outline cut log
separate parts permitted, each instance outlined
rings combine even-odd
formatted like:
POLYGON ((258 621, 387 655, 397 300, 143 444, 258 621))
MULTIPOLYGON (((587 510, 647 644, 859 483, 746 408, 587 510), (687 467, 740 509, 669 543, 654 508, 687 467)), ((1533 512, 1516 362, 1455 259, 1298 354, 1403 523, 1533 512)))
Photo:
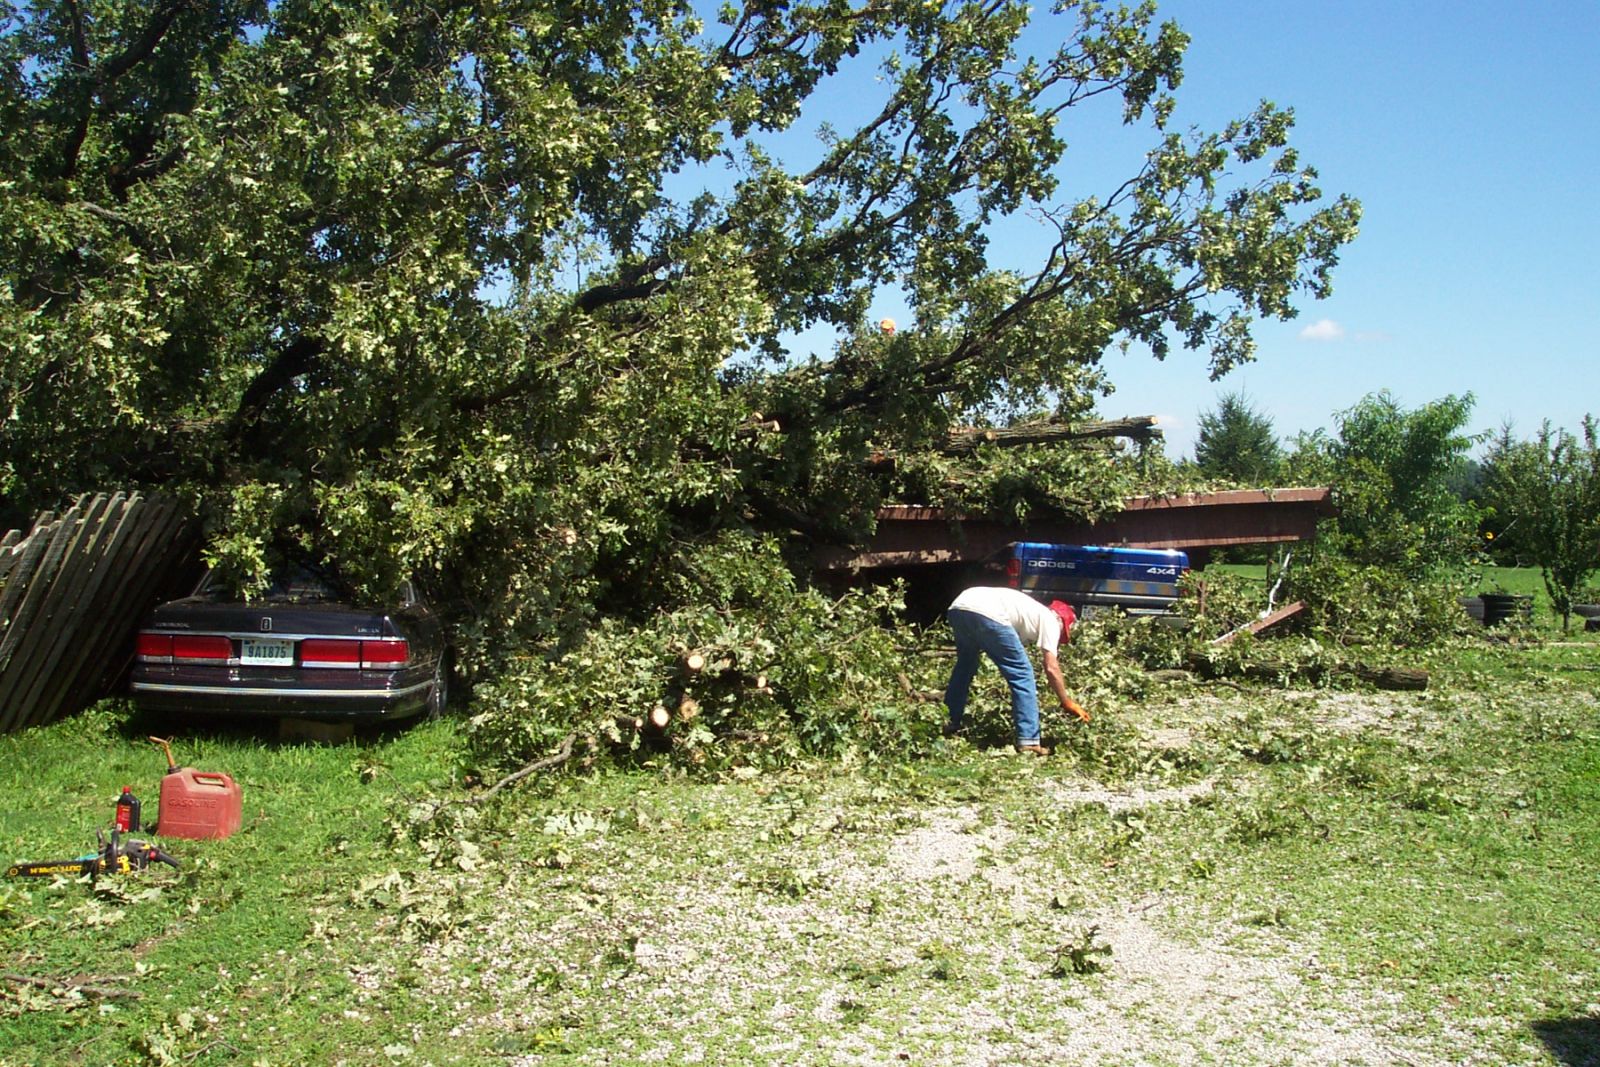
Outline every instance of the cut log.
POLYGON ((1360 664, 1343 664, 1338 669, 1343 672, 1352 674, 1380 689, 1402 691, 1417 691, 1426 690, 1429 680, 1428 672, 1420 669, 1393 667, 1375 668, 1360 664))
POLYGON ((678 717, 685 722, 693 721, 699 715, 701 707, 698 701, 692 696, 685 693, 679 703, 677 709, 678 717))
POLYGON ((701 651, 694 651, 686 654, 680 660, 681 666, 685 673, 696 674, 703 670, 706 664, 706 657, 701 651))
POLYGON ((671 718, 669 710, 664 704, 656 704, 649 713, 648 720, 651 726, 658 730, 663 730, 669 725, 671 718))
POLYGON ((765 419, 762 412, 752 410, 745 423, 734 431, 736 437, 745 437, 756 436, 766 433, 777 433, 782 431, 781 424, 776 420, 765 419))
POLYGON ((893 473, 896 468, 897 462, 894 454, 878 449, 873 449, 862 463, 865 470, 872 473, 885 474, 893 473))

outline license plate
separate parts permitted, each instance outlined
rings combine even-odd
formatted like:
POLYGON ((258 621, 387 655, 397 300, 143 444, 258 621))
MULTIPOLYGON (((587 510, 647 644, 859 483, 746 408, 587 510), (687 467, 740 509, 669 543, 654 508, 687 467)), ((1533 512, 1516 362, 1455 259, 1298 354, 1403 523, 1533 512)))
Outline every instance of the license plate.
POLYGON ((240 664, 245 665, 284 666, 293 666, 293 642, 289 640, 246 638, 241 640, 240 664))

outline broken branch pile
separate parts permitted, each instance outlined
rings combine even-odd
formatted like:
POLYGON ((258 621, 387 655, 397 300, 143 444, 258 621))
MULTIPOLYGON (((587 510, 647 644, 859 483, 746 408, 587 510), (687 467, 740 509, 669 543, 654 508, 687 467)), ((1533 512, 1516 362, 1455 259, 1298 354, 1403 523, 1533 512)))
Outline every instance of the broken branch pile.
POLYGON ((740 545, 736 560, 718 559, 727 592, 722 598, 630 620, 607 617, 558 655, 522 657, 477 691, 468 740, 485 767, 503 767, 548 756, 569 733, 577 737, 575 763, 660 758, 695 765, 746 761, 777 765, 805 754, 826 755, 848 748, 866 752, 904 751, 912 741, 912 718, 894 680, 903 660, 894 620, 902 610, 896 589, 861 589, 834 600, 813 589, 798 589, 775 546, 740 545))

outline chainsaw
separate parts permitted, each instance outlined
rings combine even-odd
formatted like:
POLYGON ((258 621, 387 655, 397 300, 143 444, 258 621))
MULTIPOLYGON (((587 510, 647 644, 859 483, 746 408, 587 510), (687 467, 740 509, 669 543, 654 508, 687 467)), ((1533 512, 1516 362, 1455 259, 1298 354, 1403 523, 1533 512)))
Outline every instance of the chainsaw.
POLYGON ((43 877, 88 875, 92 880, 101 874, 125 874, 146 869, 153 862, 164 863, 175 868, 179 867, 177 860, 154 845, 144 841, 132 839, 122 841, 119 830, 113 830, 109 843, 102 832, 96 831, 100 849, 72 859, 13 864, 6 869, 6 877, 43 877))

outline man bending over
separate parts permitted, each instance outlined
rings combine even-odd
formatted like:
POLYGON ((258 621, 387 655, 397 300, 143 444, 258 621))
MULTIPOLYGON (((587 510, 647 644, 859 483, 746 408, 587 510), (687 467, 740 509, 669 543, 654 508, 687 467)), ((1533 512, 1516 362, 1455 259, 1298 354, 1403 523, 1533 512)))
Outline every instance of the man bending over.
POLYGON ((1062 709, 1087 722, 1089 714, 1067 695, 1057 652, 1076 619, 1072 606, 1057 600, 1047 607, 1022 592, 1005 587, 980 587, 967 588, 952 603, 946 614, 955 636, 957 655, 944 698, 949 714, 944 736, 953 736, 961 729, 970 687, 984 654, 998 666, 1010 689, 1018 752, 1048 756, 1049 750, 1042 745, 1035 677, 1025 644, 1033 644, 1042 649, 1045 675, 1062 709))

